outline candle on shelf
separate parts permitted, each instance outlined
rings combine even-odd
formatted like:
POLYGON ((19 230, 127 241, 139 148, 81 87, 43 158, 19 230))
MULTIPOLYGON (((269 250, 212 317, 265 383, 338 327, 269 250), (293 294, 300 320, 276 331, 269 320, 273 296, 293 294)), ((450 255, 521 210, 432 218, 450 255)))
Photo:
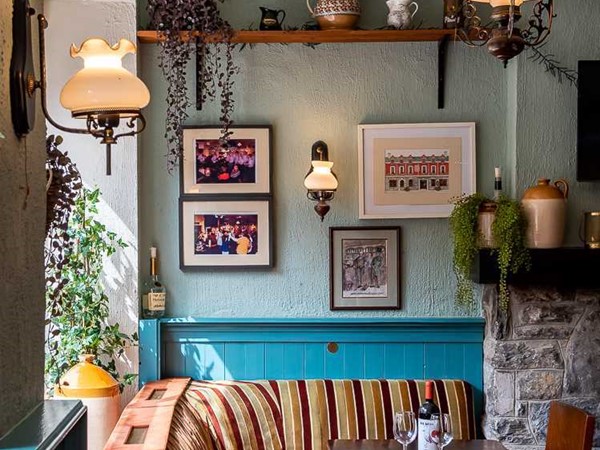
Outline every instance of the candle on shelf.
POLYGON ((494 193, 494 195, 493 199, 497 202, 499 199, 502 193, 502 185, 501 168, 496 166, 495 171, 494 193))

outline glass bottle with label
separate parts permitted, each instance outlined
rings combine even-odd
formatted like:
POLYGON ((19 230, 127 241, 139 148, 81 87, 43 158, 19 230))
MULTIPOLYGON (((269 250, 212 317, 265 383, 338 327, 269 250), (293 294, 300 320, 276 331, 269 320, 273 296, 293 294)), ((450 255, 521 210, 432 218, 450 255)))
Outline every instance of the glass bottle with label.
POLYGON ((151 247, 151 278, 147 283, 145 287, 145 292, 143 296, 143 316, 148 319, 159 318, 163 317, 165 313, 166 289, 164 285, 159 280, 157 266, 158 264, 157 251, 156 247, 151 247))
POLYGON ((426 381, 425 398, 426 401, 420 406, 418 417, 418 450, 438 450, 438 444, 436 440, 436 435, 439 434, 439 419, 435 420, 435 416, 439 415, 440 411, 438 407, 433 401, 433 381, 426 381))

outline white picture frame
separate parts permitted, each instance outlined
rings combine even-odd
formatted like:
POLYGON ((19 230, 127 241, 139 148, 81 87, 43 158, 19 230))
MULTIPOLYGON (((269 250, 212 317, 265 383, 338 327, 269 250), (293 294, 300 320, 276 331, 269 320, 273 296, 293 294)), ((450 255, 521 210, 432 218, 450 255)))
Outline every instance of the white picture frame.
POLYGON ((358 126, 359 219, 370 219, 448 218, 453 208, 452 200, 462 195, 470 195, 476 191, 476 124, 472 122, 459 123, 378 124, 362 124, 358 126))

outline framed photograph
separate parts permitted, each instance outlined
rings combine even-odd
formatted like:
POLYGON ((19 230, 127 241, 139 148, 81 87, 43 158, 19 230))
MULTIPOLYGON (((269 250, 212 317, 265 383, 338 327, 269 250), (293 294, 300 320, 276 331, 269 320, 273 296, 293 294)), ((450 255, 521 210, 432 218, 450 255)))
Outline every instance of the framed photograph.
POLYGON ((475 123, 433 123, 421 124, 358 125, 359 156, 359 219, 415 218, 438 218, 449 217, 452 210, 452 199, 464 194, 473 194, 476 189, 475 141, 475 123))
POLYGON ((400 227, 372 227, 350 228, 330 228, 330 310, 389 310, 400 309, 400 227))
POLYGON ((180 266, 182 270, 188 270, 202 268, 265 268, 272 267, 272 229, 270 200, 206 201, 184 200, 180 200, 180 266))
POLYGON ((226 143, 221 142, 221 127, 184 127, 183 134, 184 160, 182 167, 182 194, 270 194, 271 186, 271 126, 237 126, 229 130, 233 132, 226 143))

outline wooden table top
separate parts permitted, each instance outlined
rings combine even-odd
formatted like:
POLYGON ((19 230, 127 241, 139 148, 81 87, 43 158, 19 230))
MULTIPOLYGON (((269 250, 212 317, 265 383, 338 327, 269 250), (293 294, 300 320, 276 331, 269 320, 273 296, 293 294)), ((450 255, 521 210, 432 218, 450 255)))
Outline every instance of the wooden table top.
MULTIPOLYGON (((333 440, 329 441, 330 449, 335 450, 382 450, 386 449, 395 450, 402 450, 402 445, 392 440, 333 440)), ((484 440, 473 440, 469 441, 454 441, 447 446, 444 450, 507 450, 502 444, 496 441, 484 440)), ((409 450, 417 450, 416 440, 413 444, 409 445, 409 450)))

